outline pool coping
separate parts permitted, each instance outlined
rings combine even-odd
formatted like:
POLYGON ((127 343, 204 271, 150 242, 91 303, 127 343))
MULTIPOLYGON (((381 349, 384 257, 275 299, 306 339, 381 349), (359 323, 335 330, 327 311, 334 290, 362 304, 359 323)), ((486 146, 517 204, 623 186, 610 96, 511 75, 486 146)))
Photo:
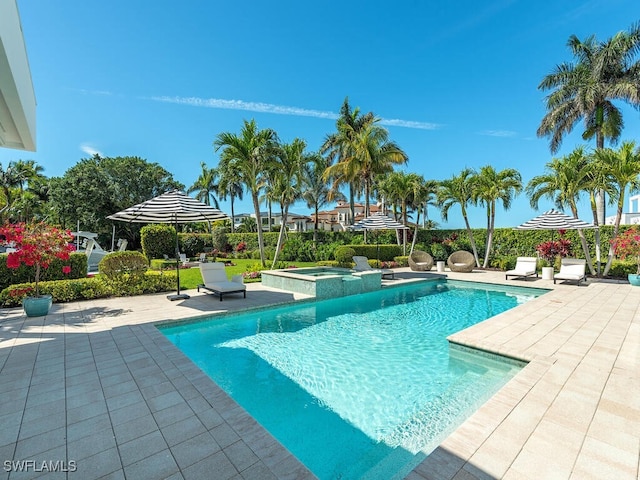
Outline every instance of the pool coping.
MULTIPOLYGON (((247 300, 230 298, 222 302, 194 293, 189 301, 170 303, 161 295, 56 304, 48 316, 28 320, 19 309, 0 310, 0 418, 4 427, 0 433, 0 456, 4 459, 76 459, 78 471, 65 473, 67 478, 155 478, 195 478, 213 470, 222 478, 313 478, 312 474, 165 338, 152 324, 161 319, 209 316, 212 311, 231 311, 253 306, 304 299, 249 283, 247 300)), ((446 273, 448 278, 549 288, 552 292, 452 336, 451 340, 468 346, 530 360, 528 365, 440 445, 433 453, 406 477, 411 479, 516 478, 637 478, 640 423, 640 398, 627 395, 640 386, 638 375, 640 290, 625 284, 590 281, 588 286, 555 285, 547 281, 505 282, 501 272, 475 271, 471 274, 446 273)), ((397 269, 401 281, 436 276, 397 269)), ((14 477, 2 470, 0 478, 14 477)), ((387 286, 398 281, 382 281, 387 286)))

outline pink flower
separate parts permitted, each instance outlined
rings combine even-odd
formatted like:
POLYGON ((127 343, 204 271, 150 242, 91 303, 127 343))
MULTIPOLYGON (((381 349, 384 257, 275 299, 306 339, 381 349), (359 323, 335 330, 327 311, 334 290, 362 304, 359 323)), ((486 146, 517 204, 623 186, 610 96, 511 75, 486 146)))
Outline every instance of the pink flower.
POLYGON ((71 267, 69 266, 63 266, 62 269, 62 271, 65 275, 70 273, 71 271, 71 267))

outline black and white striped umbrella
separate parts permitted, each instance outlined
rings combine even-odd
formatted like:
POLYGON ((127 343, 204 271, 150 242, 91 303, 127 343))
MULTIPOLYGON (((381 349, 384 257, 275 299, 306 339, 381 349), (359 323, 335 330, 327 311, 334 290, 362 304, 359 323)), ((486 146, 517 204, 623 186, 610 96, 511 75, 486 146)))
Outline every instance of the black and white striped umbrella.
MULTIPOLYGON (((170 223, 176 225, 184 223, 206 222, 226 219, 230 218, 218 209, 207 205, 193 198, 178 190, 173 190, 109 216, 108 219, 134 223, 170 223)), ((176 262, 177 284, 177 294, 168 296, 169 300, 189 299, 189 295, 180 293, 179 262, 179 244, 176 236, 176 262)))
POLYGON ((398 222, 389 216, 379 213, 375 213, 355 223, 351 228, 355 230, 379 230, 408 229, 408 227, 398 222))
POLYGON ((596 228, 596 226, 578 219, 574 218, 554 209, 552 209, 516 227, 517 230, 559 230, 582 229, 587 229, 596 228))
POLYGON ((220 210, 205 204, 193 198, 178 190, 173 190, 109 216, 108 219, 136 223, 185 223, 204 222, 228 219, 230 218, 220 210))

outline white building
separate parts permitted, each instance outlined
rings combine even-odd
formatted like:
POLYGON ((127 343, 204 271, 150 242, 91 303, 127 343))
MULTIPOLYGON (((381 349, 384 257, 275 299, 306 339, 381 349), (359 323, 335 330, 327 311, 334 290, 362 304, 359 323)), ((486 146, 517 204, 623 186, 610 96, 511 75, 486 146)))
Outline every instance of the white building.
MULTIPOLYGON (((638 195, 634 195, 629 197, 629 212, 623 213, 621 218, 620 225, 635 225, 640 224, 640 194, 638 195)), ((616 215, 606 217, 605 222, 606 225, 613 225, 615 221, 616 215)))
POLYGON ((15 0, 0 0, 0 147, 32 151, 36 151, 36 102, 21 24, 16 2, 15 0))

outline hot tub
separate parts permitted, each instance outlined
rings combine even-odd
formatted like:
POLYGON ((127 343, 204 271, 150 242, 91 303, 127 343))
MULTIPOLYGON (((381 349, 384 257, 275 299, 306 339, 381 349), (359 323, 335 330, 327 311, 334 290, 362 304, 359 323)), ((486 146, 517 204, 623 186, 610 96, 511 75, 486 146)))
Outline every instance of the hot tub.
POLYGON ((377 270, 369 272, 354 272, 348 269, 332 267, 307 267, 292 269, 268 270, 261 272, 262 285, 292 292, 310 295, 320 299, 350 295, 377 290, 381 289, 381 282, 382 272, 377 270))

